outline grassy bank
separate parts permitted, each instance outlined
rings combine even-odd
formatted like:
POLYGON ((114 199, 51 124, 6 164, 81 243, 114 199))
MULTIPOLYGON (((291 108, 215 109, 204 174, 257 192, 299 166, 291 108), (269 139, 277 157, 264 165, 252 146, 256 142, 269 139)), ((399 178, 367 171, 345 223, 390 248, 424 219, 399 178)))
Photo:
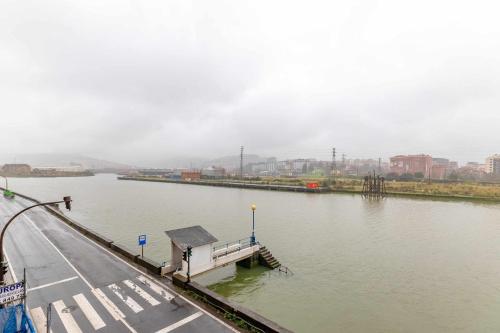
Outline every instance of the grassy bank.
MULTIPOLYGON (((476 200, 483 201, 500 202, 500 184, 490 184, 471 182, 452 182, 448 183, 438 182, 416 181, 386 181, 386 190, 388 195, 408 196, 465 200, 476 200)), ((264 177, 249 180, 241 181, 235 179, 217 180, 205 180, 196 182, 205 185, 224 186, 224 183, 231 183, 235 184, 240 183, 250 185, 268 185, 305 187, 308 182, 316 182, 320 184, 324 190, 320 192, 326 192, 330 189, 332 192, 355 193, 362 193, 363 180, 358 178, 336 178, 332 185, 327 178, 291 178, 283 177, 279 178, 269 177, 264 177)), ((157 177, 146 177, 130 177, 131 180, 156 181, 163 182, 181 182, 157 177)), ((265 190, 270 188, 255 188, 265 190)))
MULTIPOLYGON (((471 200, 483 200, 500 202, 500 184, 488 184, 473 182, 452 182, 448 183, 420 181, 386 181, 386 190, 388 194, 395 195, 407 195, 423 197, 449 198, 471 200)), ((330 187, 332 191, 338 192, 362 193, 363 180, 355 178, 338 178, 330 187)), ((284 178, 268 178, 260 180, 273 184, 284 184, 305 185, 309 182, 317 182, 328 187, 328 179, 324 178, 298 178, 294 179, 284 178)))
MULTIPOLYGON (((467 182, 441 183, 422 181, 386 181, 386 190, 388 194, 393 195, 415 196, 422 197, 448 198, 468 200, 482 200, 500 202, 500 184, 487 184, 467 182)), ((346 192, 361 193, 363 184, 362 180, 356 179, 339 179, 331 187, 332 191, 346 192)))

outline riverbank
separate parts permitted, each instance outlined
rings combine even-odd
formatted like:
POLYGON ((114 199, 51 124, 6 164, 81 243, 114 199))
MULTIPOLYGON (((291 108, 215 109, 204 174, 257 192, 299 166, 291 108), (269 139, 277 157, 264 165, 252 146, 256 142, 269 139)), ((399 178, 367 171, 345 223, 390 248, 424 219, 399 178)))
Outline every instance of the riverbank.
POLYGON ((194 180, 190 181, 182 180, 177 180, 155 177, 133 176, 123 176, 116 179, 121 180, 144 181, 183 184, 193 185, 226 187, 237 188, 241 188, 265 190, 295 192, 318 193, 330 192, 331 190, 325 187, 311 188, 307 188, 306 186, 288 185, 280 185, 265 183, 251 182, 228 180, 194 180))
MULTIPOLYGON (((334 185, 328 186, 325 179, 284 179, 268 178, 257 181, 215 180, 199 180, 193 181, 166 179, 157 177, 135 176, 123 176, 117 178, 120 180, 128 180, 171 183, 193 185, 214 186, 279 191, 315 193, 341 193, 362 194, 362 180, 358 179, 344 178, 337 179, 334 185), (324 186, 312 189, 305 186, 309 182, 316 182, 324 186)), ((424 181, 388 181, 385 183, 386 189, 386 194, 390 196, 400 196, 426 198, 472 201, 477 201, 500 202, 500 184, 470 183, 461 182, 445 183, 436 183, 424 181)))

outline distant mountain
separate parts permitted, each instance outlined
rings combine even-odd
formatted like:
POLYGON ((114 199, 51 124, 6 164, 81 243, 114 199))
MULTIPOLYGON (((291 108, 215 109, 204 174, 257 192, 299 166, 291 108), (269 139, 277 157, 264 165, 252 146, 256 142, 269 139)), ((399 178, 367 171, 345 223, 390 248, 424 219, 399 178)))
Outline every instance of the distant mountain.
MULTIPOLYGON (((240 158, 239 154, 234 156, 227 156, 209 160, 203 163, 203 167, 215 166, 219 166, 223 167, 227 169, 236 169, 240 167, 240 158)), ((264 162, 269 158, 265 158, 258 155, 245 154, 243 158, 243 164, 245 165, 251 163, 255 163, 264 162)))
POLYGON ((13 163, 23 163, 28 164, 33 167, 67 166, 76 165, 81 165, 83 168, 93 170, 123 170, 134 169, 135 167, 129 165, 98 159, 76 154, 20 154, 0 155, 0 164, 13 163))
MULTIPOLYGON (((239 169, 240 165, 240 155, 235 155, 233 156, 226 156, 213 159, 192 157, 194 158, 185 157, 183 158, 172 158, 166 159, 160 163, 160 167, 167 168, 190 168, 194 169, 205 168, 213 166, 222 167, 228 170, 239 169)), ((258 156, 260 155, 244 154, 244 165, 251 163, 264 162, 269 158, 258 156)))

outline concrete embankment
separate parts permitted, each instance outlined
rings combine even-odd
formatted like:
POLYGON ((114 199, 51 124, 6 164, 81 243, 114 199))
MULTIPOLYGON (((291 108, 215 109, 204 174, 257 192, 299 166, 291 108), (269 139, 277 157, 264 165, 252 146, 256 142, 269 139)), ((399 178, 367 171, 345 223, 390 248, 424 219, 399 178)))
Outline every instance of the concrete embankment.
POLYGON ((239 188, 250 189, 267 190, 276 191, 298 192, 313 193, 323 193, 332 192, 327 188, 323 187, 313 188, 308 188, 304 186, 285 185, 281 185, 258 183, 237 182, 206 180, 195 180, 191 181, 179 180, 175 180, 162 178, 136 177, 124 176, 122 177, 118 177, 119 180, 125 180, 142 181, 157 182, 170 183, 194 185, 239 188))
MULTIPOLYGON (((277 324, 246 308, 228 301, 226 298, 222 297, 209 289, 193 281, 188 283, 177 282, 177 285, 182 287, 196 295, 195 298, 215 308, 219 311, 236 317, 248 324, 249 324, 253 331, 258 331, 274 333, 282 332, 285 333, 290 333, 293 332, 277 324)), ((173 284, 176 284, 175 279, 173 284)))

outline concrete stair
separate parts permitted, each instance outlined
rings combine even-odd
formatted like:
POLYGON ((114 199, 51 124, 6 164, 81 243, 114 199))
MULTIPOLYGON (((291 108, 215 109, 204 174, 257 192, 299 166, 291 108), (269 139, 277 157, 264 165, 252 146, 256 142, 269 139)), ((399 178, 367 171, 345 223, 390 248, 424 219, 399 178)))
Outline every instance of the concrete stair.
POLYGON ((271 253, 265 246, 261 246, 259 252, 259 260, 260 264, 266 267, 273 269, 279 268, 281 265, 280 263, 271 253))

